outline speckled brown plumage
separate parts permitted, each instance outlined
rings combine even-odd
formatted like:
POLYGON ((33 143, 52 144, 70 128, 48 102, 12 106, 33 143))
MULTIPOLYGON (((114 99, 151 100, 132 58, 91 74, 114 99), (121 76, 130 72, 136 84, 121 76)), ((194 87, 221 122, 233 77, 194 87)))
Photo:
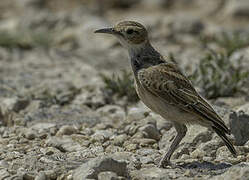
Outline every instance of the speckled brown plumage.
POLYGON ((173 153, 182 139, 186 135, 187 129, 186 124, 198 124, 212 129, 221 137, 232 154, 236 157, 236 151, 231 142, 226 135, 231 133, 222 120, 209 103, 200 96, 194 88, 189 80, 184 76, 176 65, 165 60, 151 45, 148 39, 148 34, 145 28, 139 23, 132 21, 124 21, 111 28, 97 30, 96 32, 110 33, 116 36, 124 47, 128 50, 135 79, 136 90, 141 100, 153 111, 159 114, 167 120, 172 122, 177 132, 177 135, 171 145, 167 153, 165 154, 160 162, 159 166, 163 167, 170 162, 170 158, 173 153))

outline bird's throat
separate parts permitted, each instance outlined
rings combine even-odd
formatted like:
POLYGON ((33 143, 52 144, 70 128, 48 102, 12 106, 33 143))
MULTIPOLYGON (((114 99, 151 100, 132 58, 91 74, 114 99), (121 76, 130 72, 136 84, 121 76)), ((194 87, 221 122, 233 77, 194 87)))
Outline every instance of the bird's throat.
POLYGON ((131 62, 132 69, 135 75, 138 71, 144 68, 146 68, 163 63, 161 55, 153 48, 149 42, 142 46, 128 49, 131 62))

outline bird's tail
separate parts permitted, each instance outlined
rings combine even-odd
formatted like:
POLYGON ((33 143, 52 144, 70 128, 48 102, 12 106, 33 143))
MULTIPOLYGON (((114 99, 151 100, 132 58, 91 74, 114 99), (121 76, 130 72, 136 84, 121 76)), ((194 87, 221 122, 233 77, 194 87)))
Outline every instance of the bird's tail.
POLYGON ((237 153, 232 143, 228 138, 225 133, 225 132, 214 126, 212 126, 212 128, 221 138, 225 143, 225 144, 229 150, 233 155, 235 158, 237 155, 237 153))

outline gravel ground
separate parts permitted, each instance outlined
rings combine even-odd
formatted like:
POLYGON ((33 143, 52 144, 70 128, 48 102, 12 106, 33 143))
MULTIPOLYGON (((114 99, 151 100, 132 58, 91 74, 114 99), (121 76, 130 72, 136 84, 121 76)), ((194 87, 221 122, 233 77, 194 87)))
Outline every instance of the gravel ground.
MULTIPOLYGON (((98 36, 92 32, 99 27, 105 27, 124 19, 136 20, 144 24, 148 27, 151 40, 157 49, 167 57, 172 53, 180 67, 184 69, 188 75, 208 50, 201 43, 200 36, 210 37, 216 33, 237 31, 249 33, 249 4, 247 0, 240 0, 237 4, 233 0, 187 1, 114 1, 92 1, 82 0, 83 5, 79 5, 77 1, 50 1, 28 0, 21 2, 14 0, 1 0, 0 5, 0 32, 7 31, 16 39, 22 39, 18 42, 3 39, 9 34, 0 34, 0 169, 0 179, 25 180, 70 180, 97 179, 101 180, 118 179, 150 180, 157 179, 247 179, 249 175, 249 111, 248 94, 237 94, 233 96, 215 98, 210 101, 226 123, 231 129, 233 141, 238 152, 238 157, 234 158, 217 135, 204 127, 196 126, 188 126, 189 131, 172 157, 173 166, 163 169, 156 166, 164 152, 169 146, 176 134, 171 124, 152 112, 140 102, 134 103, 128 103, 125 97, 113 102, 103 91, 104 84, 99 74, 119 74, 121 70, 130 68, 126 53, 113 37, 105 36, 98 36)), ((249 45, 234 52, 233 57, 244 56, 243 63, 245 67, 249 67, 249 45)), ((210 43, 210 47, 219 48, 214 44, 210 43)), ((245 86, 247 93, 249 88, 245 86)))

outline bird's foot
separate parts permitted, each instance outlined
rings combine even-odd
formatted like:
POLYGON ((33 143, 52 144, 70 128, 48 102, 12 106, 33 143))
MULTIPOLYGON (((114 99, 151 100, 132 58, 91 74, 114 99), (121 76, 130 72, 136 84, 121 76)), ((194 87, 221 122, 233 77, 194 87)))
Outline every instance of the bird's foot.
POLYGON ((159 163, 158 166, 160 168, 171 168, 172 166, 172 162, 171 164, 170 160, 162 158, 159 163))

